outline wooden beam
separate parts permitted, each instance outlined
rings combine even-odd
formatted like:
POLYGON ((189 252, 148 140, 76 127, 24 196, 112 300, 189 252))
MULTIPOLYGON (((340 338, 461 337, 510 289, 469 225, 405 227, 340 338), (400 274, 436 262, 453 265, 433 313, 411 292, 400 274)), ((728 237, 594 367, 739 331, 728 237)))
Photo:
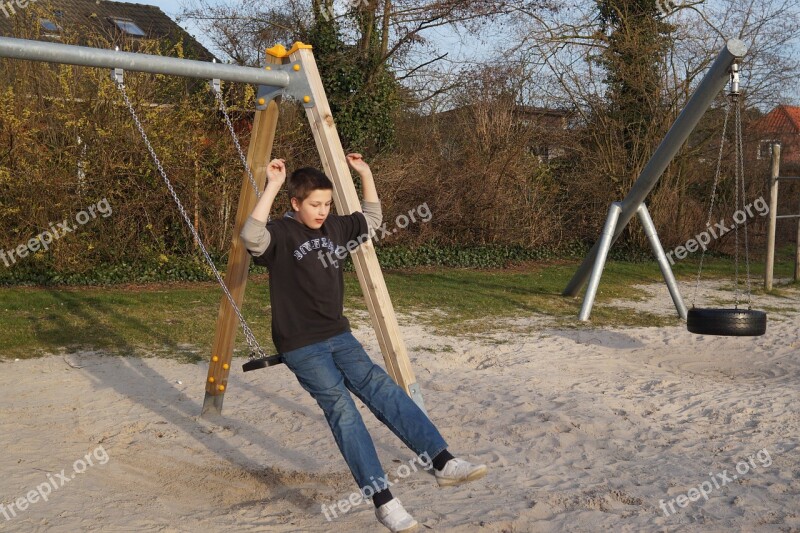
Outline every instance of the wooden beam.
MULTIPOLYGON (((384 359, 388 373, 411 397, 425 411, 423 400, 410 363, 405 345, 399 331, 397 320, 372 241, 367 241, 351 254, 384 359)), ((334 198, 337 211, 341 214, 351 214, 362 209, 352 178, 311 48, 295 46, 290 52, 289 58, 294 68, 298 67, 306 75, 310 88, 310 106, 305 109, 320 156, 324 171, 334 182, 334 198)))
POLYGON ((764 283, 764 288, 768 291, 773 289, 773 283, 775 242, 777 214, 778 192, 779 183, 778 178, 780 171, 780 152, 781 146, 778 142, 771 145, 772 150, 770 173, 770 186, 769 215, 767 231, 767 247, 764 283))
MULTIPOLYGON (((220 305, 206 384, 202 415, 220 415, 225 391, 227 387, 233 350, 237 332, 240 328, 238 318, 224 294, 220 305)), ((226 272, 225 283, 237 305, 241 308, 244 296, 250 263, 250 256, 239 236, 242 227, 252 212, 257 202, 257 197, 245 171, 243 179, 232 239, 232 245, 226 272)), ((264 189, 268 164, 271 156, 279 112, 277 102, 272 100, 265 110, 256 112, 247 155, 247 161, 260 192, 264 189)), ((268 57, 268 61, 279 64, 281 60, 268 57)))

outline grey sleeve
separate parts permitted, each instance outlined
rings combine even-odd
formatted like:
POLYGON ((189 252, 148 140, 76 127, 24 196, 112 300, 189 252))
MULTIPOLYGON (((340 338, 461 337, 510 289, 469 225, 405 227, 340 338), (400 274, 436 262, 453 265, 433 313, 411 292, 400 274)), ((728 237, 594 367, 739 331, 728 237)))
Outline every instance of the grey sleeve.
POLYGON ((271 240, 269 231, 266 228, 266 223, 255 220, 251 215, 245 223, 240 233, 240 236, 248 251, 254 256, 261 256, 267 249, 271 240))
POLYGON ((365 217, 370 231, 374 231, 382 225, 382 210, 380 202, 362 202, 362 210, 365 217))

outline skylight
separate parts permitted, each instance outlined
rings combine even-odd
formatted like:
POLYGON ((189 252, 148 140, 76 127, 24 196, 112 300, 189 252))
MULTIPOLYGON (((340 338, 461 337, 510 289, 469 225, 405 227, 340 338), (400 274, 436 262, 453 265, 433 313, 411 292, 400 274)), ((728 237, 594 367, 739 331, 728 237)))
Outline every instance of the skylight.
POLYGON ((47 19, 41 18, 39 20, 41 26, 46 32, 57 33, 61 32, 61 27, 55 23, 47 19))
POLYGON ((141 37, 145 36, 145 32, 137 25, 132 21, 128 19, 112 18, 112 20, 117 27, 126 34, 137 37, 141 37))

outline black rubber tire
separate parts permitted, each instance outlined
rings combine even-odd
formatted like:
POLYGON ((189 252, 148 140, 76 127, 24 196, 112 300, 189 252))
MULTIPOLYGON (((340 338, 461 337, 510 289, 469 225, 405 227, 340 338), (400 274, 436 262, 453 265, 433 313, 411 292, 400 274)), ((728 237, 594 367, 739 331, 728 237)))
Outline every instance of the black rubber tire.
POLYGON ((766 328, 767 314, 763 311, 744 309, 727 309, 693 308, 688 311, 687 320, 687 329, 691 332, 696 334, 730 336, 759 336, 764 335, 766 328))
POLYGON ((283 363, 282 354, 275 354, 277 355, 272 355, 265 358, 261 358, 250 360, 243 364, 243 372, 247 372, 250 371, 278 365, 283 363))

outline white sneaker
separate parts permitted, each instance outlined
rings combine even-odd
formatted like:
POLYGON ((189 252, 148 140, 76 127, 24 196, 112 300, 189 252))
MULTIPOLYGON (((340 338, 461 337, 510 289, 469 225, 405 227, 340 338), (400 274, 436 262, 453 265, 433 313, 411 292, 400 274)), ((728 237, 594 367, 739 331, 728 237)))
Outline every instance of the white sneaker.
POLYGON ((410 533, 418 530, 418 523, 403 507, 399 499, 393 497, 393 499, 377 508, 376 509, 376 516, 381 523, 394 533, 410 533))
POLYGON ((455 458, 448 461, 442 470, 434 469, 435 475, 439 486, 452 486, 457 485, 482 478, 488 473, 488 467, 483 464, 475 465, 459 458, 455 458))

